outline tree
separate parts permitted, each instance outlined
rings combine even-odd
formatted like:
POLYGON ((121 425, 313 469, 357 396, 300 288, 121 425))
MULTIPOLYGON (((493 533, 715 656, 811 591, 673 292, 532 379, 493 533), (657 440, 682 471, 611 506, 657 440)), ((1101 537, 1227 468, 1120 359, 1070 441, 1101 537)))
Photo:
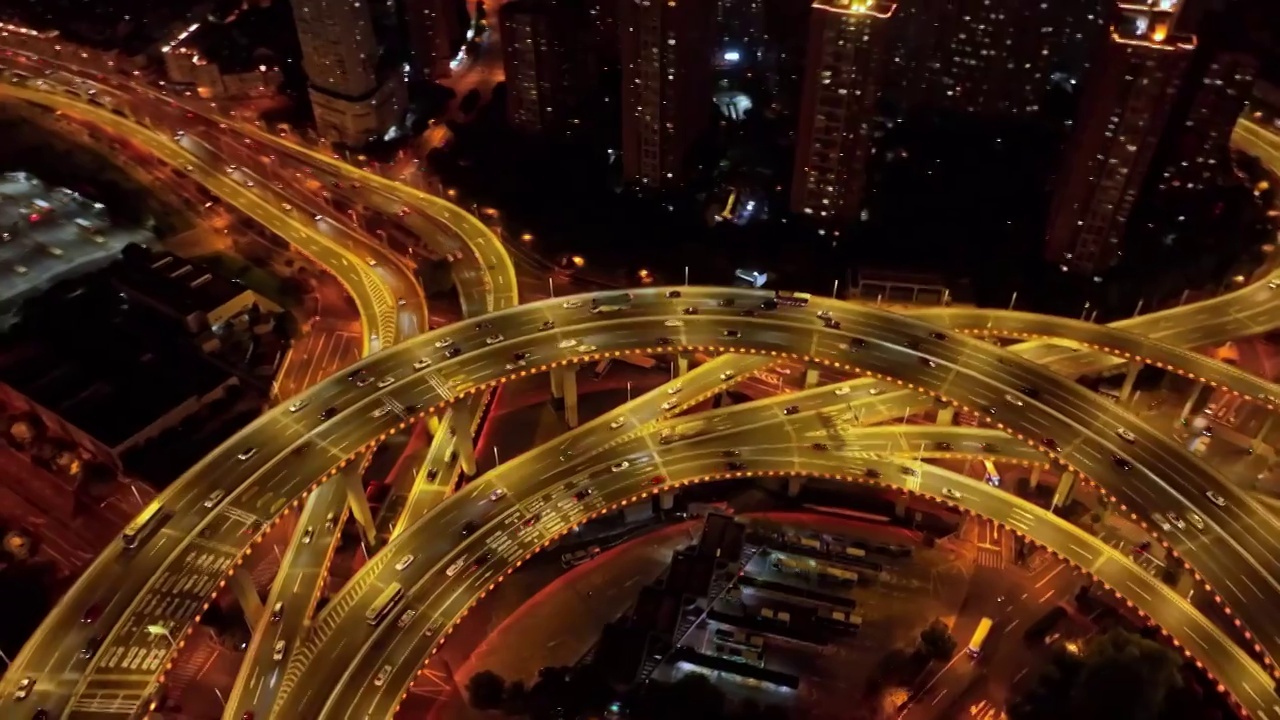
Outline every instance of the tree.
POLYGON ((1068 720, 1086 717, 1092 720, 1153 720, 1160 717, 1170 693, 1181 686, 1180 660, 1173 652, 1156 642, 1117 629, 1091 640, 1080 656, 1059 648, 1031 686, 1007 707, 1009 720, 1068 720))
POLYGON ((956 649, 957 644, 950 632, 950 628, 940 619, 935 619, 920 632, 918 650, 931 660, 945 660, 951 658, 956 649))
POLYGON ((505 698, 507 686, 506 681, 500 676, 493 672, 485 670, 472 675, 468 681, 466 687, 469 704, 477 710, 493 710, 501 707, 505 698))

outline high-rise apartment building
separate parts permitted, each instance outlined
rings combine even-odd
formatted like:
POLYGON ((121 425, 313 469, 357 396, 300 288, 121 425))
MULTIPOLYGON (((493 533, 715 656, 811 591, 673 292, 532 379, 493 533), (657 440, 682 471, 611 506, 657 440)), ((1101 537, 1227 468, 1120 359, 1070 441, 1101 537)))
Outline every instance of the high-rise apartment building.
POLYGON ((402 0, 403 18, 411 70, 416 78, 431 79, 448 76, 450 72, 450 62, 459 52, 465 41, 469 18, 465 0, 402 0))
POLYGON ((808 50, 804 73, 791 193, 791 210, 826 221, 845 222, 855 219, 861 210, 867 177, 881 84, 889 63, 885 55, 890 19, 897 6, 884 0, 816 0, 811 9, 808 50))
POLYGON ((1119 6, 1119 18, 1085 80, 1084 93, 1051 207, 1045 247, 1046 258, 1068 271, 1096 274, 1114 266, 1122 254, 1121 244, 1132 210, 1142 188, 1195 42, 1193 37, 1173 33, 1178 0, 1147 0, 1119 6))
POLYGON ((582 130, 585 87, 585 13, 577 13, 571 6, 546 0, 512 0, 502 6, 499 15, 507 91, 507 120, 512 127, 523 132, 559 138, 570 138, 582 130))
POLYGON ((618 20, 622 83, 622 157, 624 181, 639 188, 662 189, 680 185, 686 180, 688 155, 695 142, 703 135, 713 114, 713 60, 717 3, 704 0, 620 0, 618 20))
POLYGON ((402 73, 385 53, 378 36, 369 0, 294 0, 293 11, 302 51, 303 65, 310 84, 310 95, 319 135, 329 140, 352 146, 359 146, 382 136, 399 121, 405 106, 405 91, 402 73))
POLYGON ((1176 188, 1191 190, 1202 189, 1232 170, 1229 158, 1229 143, 1234 126, 1250 97, 1259 67, 1257 58, 1247 53, 1235 52, 1217 52, 1193 59, 1182 85, 1182 96, 1173 108, 1159 157, 1160 165, 1155 191, 1176 188))

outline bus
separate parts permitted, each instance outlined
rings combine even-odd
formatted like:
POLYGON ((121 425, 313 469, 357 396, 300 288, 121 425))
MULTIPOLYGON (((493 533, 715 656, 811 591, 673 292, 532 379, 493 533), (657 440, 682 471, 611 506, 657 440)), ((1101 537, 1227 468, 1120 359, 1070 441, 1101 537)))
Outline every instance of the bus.
POLYGON ((803 292, 797 292, 780 290, 775 292, 775 299, 778 304, 801 307, 807 306, 811 298, 811 294, 803 292))
POLYGON ((984 473, 984 478, 987 483, 994 487, 999 487, 1001 483, 1001 478, 995 466, 991 460, 983 459, 984 473))
POLYGON ((158 526, 162 518, 164 509, 159 499, 152 501, 144 510, 127 525, 122 534, 122 542, 125 548, 135 548, 139 542, 158 526))
POLYGON ((983 645, 988 635, 993 624, 992 618, 984 617, 980 622, 967 648, 968 655, 976 659, 981 655, 983 645))
POLYGON ((593 298, 591 304, 591 313, 605 313, 621 311, 629 308, 633 299, 632 293, 614 293, 593 298))
POLYGON ((370 625, 378 625, 388 616, 390 612, 400 601, 404 595, 404 588, 398 583, 394 583, 387 587, 370 608, 366 614, 366 619, 370 625))

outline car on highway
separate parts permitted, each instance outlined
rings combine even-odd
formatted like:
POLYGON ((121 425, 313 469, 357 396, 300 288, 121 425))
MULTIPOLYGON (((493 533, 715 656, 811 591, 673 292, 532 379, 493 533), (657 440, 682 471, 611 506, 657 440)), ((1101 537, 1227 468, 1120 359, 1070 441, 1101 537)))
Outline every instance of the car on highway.
POLYGON ((330 406, 320 413, 319 418, 322 422, 327 421, 335 417, 339 410, 334 406, 330 406))
POLYGON ((684 321, 677 318, 669 319, 664 322, 664 326, 671 327, 680 327, 684 326, 684 321))
POLYGON ((822 310, 816 313, 816 317, 821 320, 828 320, 832 318, 832 313, 828 310, 822 310))
POLYGON ((751 308, 747 308, 739 311, 739 316, 746 317, 757 317, 757 311, 751 308))
POLYGON ((663 484, 666 480, 665 476, 658 475, 650 478, 647 484, 654 486, 663 484))
POLYGON ((423 357, 414 362, 412 366, 415 371, 420 371, 430 366, 431 366, 432 362, 430 358, 423 357))
POLYGON ((563 303, 562 306, 565 309, 576 309, 582 307, 583 304, 581 300, 568 300, 563 303))
POLYGON ((1206 525, 1203 519, 1197 514, 1193 512, 1188 512, 1186 516, 1186 521, 1195 528, 1200 531, 1204 531, 1206 529, 1206 525))
POLYGON ((394 566, 397 571, 402 571, 408 567, 416 558, 416 556, 412 554, 407 554, 398 560, 394 566))
POLYGON ((617 429, 622 427, 626 422, 626 417, 619 417, 610 423, 609 428, 612 429, 617 429))
POLYGON ((721 381, 727 381, 732 379, 737 375, 733 370, 728 370, 720 374, 719 379, 721 381))
POLYGON ((570 338, 559 341, 556 346, 560 349, 567 349, 575 347, 579 341, 573 338, 570 338))
POLYGON ((873 387, 868 390, 868 395, 873 396, 877 396, 882 392, 882 388, 878 387, 873 387))
POLYGON ((744 471, 747 467, 745 463, 740 461, 731 461, 726 464, 726 468, 730 471, 744 471))
POLYGON ((666 298, 673 299, 682 297, 681 291, 677 290, 668 290, 665 296, 666 298))
POLYGON ((1061 447, 1055 439, 1051 437, 1046 437, 1041 440, 1041 444, 1045 447, 1056 452, 1061 452, 1061 447))
POLYGON ((874 479, 879 479, 882 477, 882 473, 876 468, 871 467, 865 469, 864 474, 867 478, 874 479))
POLYGON ((486 345, 493 345, 501 342, 504 340, 504 336, 500 334, 495 333, 487 337, 485 341, 486 345))
POLYGON ((1009 403, 1015 406, 1020 407, 1024 405, 1023 401, 1019 398, 1011 393, 1006 393, 1003 398, 1009 403))
POLYGON ((212 508, 225 497, 225 491, 219 489, 211 493, 203 503, 204 507, 208 508, 212 508))
POLYGON ((424 636, 431 636, 438 632, 443 623, 442 619, 434 618, 428 625, 424 631, 424 636))
POLYGON ((14 700, 23 700, 30 696, 34 688, 36 681, 34 677, 27 676, 23 678, 18 684, 14 694, 14 700))
POLYGON ((541 331, 547 331, 555 328, 556 326, 554 320, 547 320, 539 325, 538 330, 541 331))
POLYGON ((918 361, 923 365, 930 368, 936 368, 937 366, 936 362, 930 358, 922 356, 918 357, 918 361))
POLYGON ((664 411, 669 411, 677 407, 679 403, 678 399, 673 398, 664 402, 660 405, 660 409, 664 411))
POLYGON ((597 351, 598 347, 594 345, 589 344, 585 344, 578 347, 577 352, 586 354, 587 353, 592 353, 597 351))
POLYGON ((291 403, 288 407, 288 411, 295 413, 306 407, 309 403, 309 401, 302 399, 298 399, 291 403))
POLYGON ((489 493, 488 500, 491 502, 496 502, 501 499, 507 495, 507 491, 502 488, 498 488, 489 493))
POLYGON ((695 307, 690 306, 682 309, 681 314, 691 316, 699 314, 699 310, 695 307))
POLYGON ((829 450, 829 444, 822 442, 816 442, 811 445, 811 449, 818 451, 825 451, 829 450))
POLYGON ((336 527, 337 521, 337 516, 336 512, 330 512, 326 515, 325 524, 325 528, 328 530, 332 530, 336 527))
POLYGON ((397 620, 397 627, 404 628, 416 617, 418 610, 410 608, 404 611, 397 620))
POLYGON ((463 350, 459 347, 453 347, 445 352, 445 358, 450 359, 455 358, 462 354, 463 350))
POLYGON ((593 494, 594 490, 591 488, 584 488, 574 493, 573 497, 575 501, 582 502, 593 494))
POLYGON ((366 257, 365 260, 367 264, 371 267, 376 267, 378 263, 376 260, 370 257, 366 257))
POLYGON ((383 666, 375 676, 372 683, 377 687, 381 687, 389 677, 393 669, 392 665, 388 664, 383 666))
POLYGON ((408 304, 404 297, 400 296, 397 296, 397 306, 403 307, 408 304))
POLYGON ((1039 396, 1039 391, 1032 387, 1028 386, 1023 386, 1019 388, 1019 392, 1028 397, 1034 399, 1039 396))
POLYGON ((304 544, 310 544, 314 538, 315 531, 314 528, 309 526, 305 530, 300 541, 304 544))
POLYGON ((258 451, 256 447, 250 447, 245 449, 237 455, 237 459, 241 461, 247 461, 256 455, 258 451))
POLYGON ((838 330, 842 328, 842 324, 841 321, 833 319, 828 319, 823 321, 823 323, 826 328, 838 330))
POLYGON ((476 557, 472 564, 472 569, 479 570, 491 560, 493 556, 492 552, 486 551, 476 557))
POLYGON ((741 333, 737 330, 733 329, 727 329, 722 331, 722 336, 726 338, 732 339, 736 339, 741 337, 741 333))
POLYGON ((930 331, 929 336, 933 339, 939 341, 944 341, 948 340, 948 336, 942 332, 934 331, 930 331))
POLYGON ((105 640, 105 636, 101 635, 95 635, 89 639, 80 652, 81 657, 90 658, 97 654, 105 640))
POLYGON ((915 478, 919 478, 919 472, 916 468, 905 466, 900 466, 899 470, 902 475, 915 478))
POLYGON ((941 494, 945 497, 955 500, 959 500, 963 498, 963 495, 958 491, 949 487, 945 487, 941 489, 941 494))
POLYGON ((81 618, 81 622, 85 624, 91 624, 95 622, 101 617, 102 607, 99 603, 92 603, 84 612, 81 618))
POLYGON ((245 180, 244 184, 246 187, 251 188, 255 187, 255 183, 251 179, 249 180, 245 180))
POLYGON ((736 304, 736 300, 732 298, 724 298, 717 301, 717 306, 722 307, 734 307, 736 304))
POLYGON ((525 363, 522 361, 513 361, 505 364, 504 369, 508 371, 513 371, 525 366, 525 363))
POLYGON ((838 387, 833 391, 836 396, 843 396, 849 394, 852 390, 852 388, 846 385, 838 387))
POLYGON ((446 577, 454 577, 460 569, 465 565, 466 561, 464 558, 459 558, 446 569, 446 577))
POLYGON ((625 470, 630 467, 630 462, 625 460, 617 463, 611 466, 611 472, 619 472, 625 470))
POLYGON ((849 341, 848 346, 850 351, 855 351, 860 348, 865 348, 867 343, 866 343, 865 339, 858 337, 851 337, 849 341))
POLYGON ((1206 497, 1214 504, 1220 507, 1226 507, 1227 501, 1219 494, 1211 490, 1205 492, 1206 497))
POLYGON ((387 376, 378 381, 377 386, 379 389, 388 387, 396 382, 396 378, 392 376, 387 376))
POLYGON ((1151 513, 1152 520, 1161 528, 1166 531, 1173 529, 1170 523, 1162 513, 1151 513))
POLYGON ((720 452, 721 456, 726 458, 735 457, 739 457, 741 453, 736 449, 727 449, 720 452))
POLYGON ((791 405, 785 407, 782 412, 783 416, 788 416, 796 414, 800 412, 800 407, 797 405, 791 405))
POLYGON ((533 513, 526 518, 521 522, 521 526, 526 529, 531 528, 537 525, 541 518, 541 513, 533 513))
POLYGON ((363 370, 355 374, 354 381, 357 387, 364 387, 373 382, 373 377, 363 370))
POLYGON ((466 538, 475 532, 479 527, 478 521, 473 520, 469 520, 463 524, 460 531, 461 537, 466 538))
POLYGON ((282 618, 284 610, 284 601, 278 601, 273 606, 270 615, 270 622, 279 622, 282 618))
POLYGON ((771 311, 777 310, 779 305, 776 299, 772 298, 768 298, 760 303, 759 307, 764 310, 771 311))
POLYGON ((985 442, 981 444, 981 449, 985 452, 992 453, 996 453, 1000 452, 999 446, 993 443, 985 442))
POLYGON ((1167 521, 1179 529, 1185 529, 1186 525, 1179 515, 1172 511, 1167 511, 1165 514, 1167 521))
POLYGON ((235 165, 229 165, 226 169, 227 174, 234 174, 239 168, 235 165))
POLYGON ((683 389, 683 384, 677 384, 667 389, 667 395, 674 395, 680 393, 683 389))
POLYGON ((1112 454, 1110 457, 1114 465, 1116 465, 1120 470, 1129 471, 1133 469, 1133 465, 1132 462, 1120 455, 1116 454, 1112 454))
POLYGON ((1136 436, 1131 432, 1124 428, 1116 428, 1115 432, 1117 436, 1129 443, 1135 443, 1137 440, 1136 436))
POLYGON ((453 344, 453 338, 445 337, 435 342, 434 346, 439 349, 442 349, 448 347, 453 344))
POLYGON ((288 203, 282 203, 281 208, 286 211, 291 211, 294 209, 292 205, 288 203))
POLYGON ((935 443, 935 449, 941 451, 951 451, 954 449, 951 443, 946 441, 939 441, 935 443))

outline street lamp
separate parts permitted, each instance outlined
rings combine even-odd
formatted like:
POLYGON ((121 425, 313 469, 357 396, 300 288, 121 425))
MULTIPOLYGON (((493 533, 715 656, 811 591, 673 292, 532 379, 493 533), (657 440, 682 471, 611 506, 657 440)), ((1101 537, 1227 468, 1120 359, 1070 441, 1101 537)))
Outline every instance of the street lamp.
POLYGON ((169 629, 161 625, 156 624, 146 625, 145 629, 148 634, 152 636, 163 636, 169 641, 171 645, 176 645, 176 642, 170 633, 169 629))

